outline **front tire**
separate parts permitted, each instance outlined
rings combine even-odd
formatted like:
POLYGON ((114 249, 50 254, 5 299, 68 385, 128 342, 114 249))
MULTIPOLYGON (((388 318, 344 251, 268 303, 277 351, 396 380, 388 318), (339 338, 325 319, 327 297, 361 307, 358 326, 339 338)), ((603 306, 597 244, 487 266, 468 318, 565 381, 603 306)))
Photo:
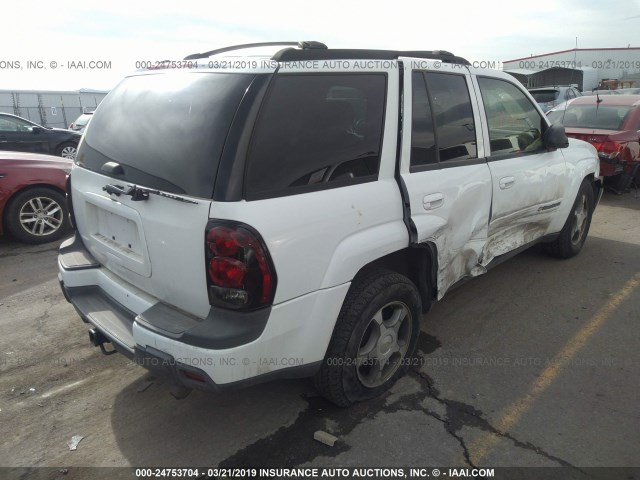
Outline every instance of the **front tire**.
POLYGON ((33 244, 40 244, 57 240, 61 238, 69 227, 68 212, 64 195, 57 191, 46 187, 39 187, 26 190, 16 195, 7 207, 5 219, 7 229, 12 236, 23 242, 33 244))
POLYGON ((595 204, 593 188, 589 181, 584 180, 581 185, 577 196, 571 211, 562 230, 556 239, 546 245, 548 253, 559 258, 570 258, 576 256, 581 250, 586 240, 590 226, 595 204))
POLYGON ((347 295, 336 324, 323 364, 314 379, 316 386, 323 396, 337 405, 345 407, 357 402, 367 400, 380 395, 390 388, 407 370, 415 350, 420 330, 421 302, 419 292, 413 283, 405 276, 386 270, 378 270, 356 281, 347 295))

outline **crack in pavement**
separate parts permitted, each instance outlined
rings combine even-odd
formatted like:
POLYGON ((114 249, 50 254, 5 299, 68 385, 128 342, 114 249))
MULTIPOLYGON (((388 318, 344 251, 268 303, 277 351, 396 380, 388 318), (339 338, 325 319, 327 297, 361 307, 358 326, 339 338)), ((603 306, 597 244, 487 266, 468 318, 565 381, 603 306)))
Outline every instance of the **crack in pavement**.
POLYGON ((454 428, 454 423, 450 421, 449 409, 449 405, 433 394, 433 389, 431 384, 432 380, 428 377, 419 371, 412 371, 408 374, 414 373, 413 377, 424 385, 426 382, 427 391, 427 395, 443 405, 447 406, 447 414, 446 419, 426 408, 421 409, 423 413, 437 420, 443 424, 446 432, 458 441, 458 442, 462 448, 462 453, 466 462, 473 468, 478 468, 473 463, 469 454, 469 451, 463 437, 455 432, 463 427, 461 426, 457 429, 454 428))
MULTIPOLYGON (((424 373, 418 370, 411 371, 417 379, 427 387, 428 395, 447 408, 446 430, 451 434, 457 438, 456 432, 464 426, 476 427, 482 430, 490 432, 499 437, 508 439, 516 446, 533 452, 552 461, 556 462, 565 467, 569 467, 584 473, 582 470, 563 459, 553 455, 547 452, 540 447, 534 445, 530 442, 524 442, 505 432, 501 432, 482 417, 482 412, 469 405, 463 403, 441 398, 438 390, 434 387, 432 379, 424 373)), ((459 439, 463 447, 465 458, 473 468, 474 466, 470 459, 470 455, 463 439, 459 439)))
MULTIPOLYGON (((266 467, 291 467, 310 462, 320 455, 334 457, 353 448, 344 441, 338 441, 330 451, 325 445, 311 439, 313 431, 326 430, 342 439, 364 421, 373 419, 381 413, 390 414, 399 411, 414 411, 421 412, 447 425, 446 421, 439 417, 435 412, 431 412, 419 404, 430 394, 430 388, 417 392, 403 395, 395 402, 386 404, 389 393, 380 397, 354 405, 347 409, 337 407, 317 394, 304 397, 309 404, 307 408, 301 412, 291 425, 283 427, 243 448, 219 463, 219 467, 247 468, 259 465, 266 467)), ((440 343, 433 337, 427 335, 425 341, 421 342, 421 350, 425 353, 430 353, 440 347, 440 343)), ((448 431, 462 447, 468 462, 468 453, 463 439, 456 432, 456 428, 448 431)))
MULTIPOLYGON (((316 394, 302 396, 309 404, 290 425, 281 427, 274 432, 251 443, 220 462, 219 468, 251 468, 257 465, 265 468, 286 467, 293 467, 310 462, 319 456, 334 457, 351 450, 352 446, 343 441, 338 441, 330 450, 324 445, 312 439, 312 433, 317 430, 324 430, 343 439, 366 420, 371 420, 380 414, 389 414, 401 411, 418 411, 442 423, 445 431, 460 444, 465 462, 472 468, 478 468, 472 461, 470 452, 460 431, 464 426, 475 427, 509 440, 516 446, 533 452, 562 466, 571 468, 584 474, 582 470, 534 445, 517 439, 508 433, 499 431, 482 417, 483 412, 464 403, 442 398, 433 381, 428 375, 416 369, 408 371, 409 377, 417 381, 423 388, 414 393, 392 392, 365 402, 356 404, 347 409, 337 407, 316 394), (445 417, 420 404, 427 398, 432 398, 447 409, 445 417), (385 403, 390 395, 399 395, 398 399, 389 404, 385 403)), ((423 334, 426 338, 421 341, 419 349, 422 355, 427 355, 440 347, 440 343, 433 337, 423 334)))

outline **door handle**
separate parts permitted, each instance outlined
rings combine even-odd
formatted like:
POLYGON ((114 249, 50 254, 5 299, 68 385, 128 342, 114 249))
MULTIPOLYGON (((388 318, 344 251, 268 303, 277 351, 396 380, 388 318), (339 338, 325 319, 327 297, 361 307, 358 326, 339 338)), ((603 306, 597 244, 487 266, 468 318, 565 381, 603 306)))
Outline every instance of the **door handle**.
POLYGON ((502 190, 510 188, 515 184, 515 178, 510 176, 508 177, 503 177, 501 180, 500 178, 499 185, 502 190))
POLYGON ((442 206, 444 202, 444 194, 440 193, 436 193, 427 195, 423 199, 423 206, 425 210, 432 210, 438 208, 442 206))

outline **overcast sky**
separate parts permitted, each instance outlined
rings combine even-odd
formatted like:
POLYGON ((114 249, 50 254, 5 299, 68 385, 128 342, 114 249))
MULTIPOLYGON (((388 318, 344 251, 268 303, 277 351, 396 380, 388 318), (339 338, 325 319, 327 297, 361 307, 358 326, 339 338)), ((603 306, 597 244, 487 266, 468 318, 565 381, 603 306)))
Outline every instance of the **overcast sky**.
POLYGON ((54 89, 73 90, 81 88, 110 89, 123 76, 135 70, 136 60, 180 59, 189 54, 234 44, 265 41, 319 40, 334 48, 445 49, 471 60, 506 60, 573 48, 578 36, 578 48, 587 48, 640 46, 640 0, 611 0, 606 2, 590 0, 508 2, 453 0, 441 2, 390 2, 335 0, 270 2, 251 0, 239 2, 116 0, 39 0, 12 1, 3 3, 0 50, 0 89, 54 89), (68 62, 93 61, 111 62, 110 69, 68 69, 68 62), (43 69, 27 69, 27 61, 40 61, 43 69))

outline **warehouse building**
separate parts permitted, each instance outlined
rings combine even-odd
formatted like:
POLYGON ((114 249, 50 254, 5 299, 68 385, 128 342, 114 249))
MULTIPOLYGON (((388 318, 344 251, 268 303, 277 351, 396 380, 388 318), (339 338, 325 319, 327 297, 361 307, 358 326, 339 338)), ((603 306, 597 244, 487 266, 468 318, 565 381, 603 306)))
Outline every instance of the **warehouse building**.
POLYGON ((0 90, 0 112, 14 114, 46 127, 67 128, 78 117, 83 113, 94 110, 108 93, 107 91, 82 89, 77 91, 46 91, 24 90, 0 90))
POLYGON ((528 88, 553 85, 564 85, 577 84, 581 90, 591 90, 598 87, 603 80, 614 80, 625 82, 624 87, 636 86, 640 87, 638 79, 640 75, 640 47, 629 47, 627 48, 578 48, 510 60, 503 62, 503 70, 517 78, 528 88))

